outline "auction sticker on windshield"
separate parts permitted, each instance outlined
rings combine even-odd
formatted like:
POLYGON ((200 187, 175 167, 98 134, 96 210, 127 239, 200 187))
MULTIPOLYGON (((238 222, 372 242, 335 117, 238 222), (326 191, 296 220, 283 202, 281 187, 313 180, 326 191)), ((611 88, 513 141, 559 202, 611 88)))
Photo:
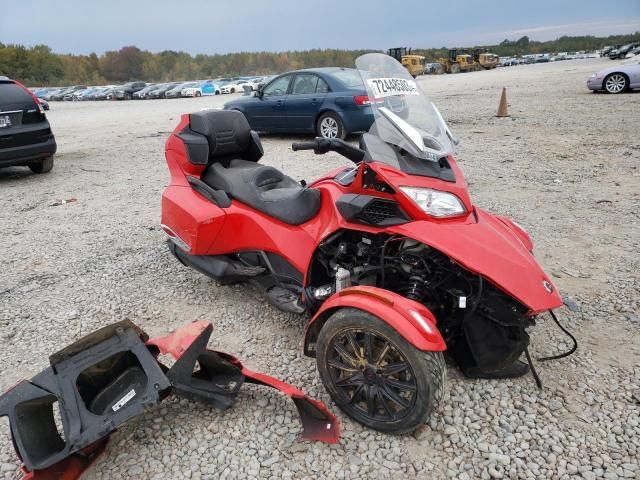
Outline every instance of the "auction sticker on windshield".
POLYGON ((400 95, 420 95, 419 91, 418 91, 416 82, 407 79, 399 78, 374 78, 366 80, 369 87, 374 94, 376 98, 400 95))

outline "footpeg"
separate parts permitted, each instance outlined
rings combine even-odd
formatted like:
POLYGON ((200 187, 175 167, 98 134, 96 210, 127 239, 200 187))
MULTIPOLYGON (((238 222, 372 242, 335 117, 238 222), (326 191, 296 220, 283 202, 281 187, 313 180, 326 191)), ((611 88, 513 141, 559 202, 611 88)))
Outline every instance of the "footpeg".
POLYGON ((264 267, 258 266, 251 266, 240 264, 242 263, 235 262, 231 263, 229 269, 231 273, 235 275, 239 275, 249 277, 254 277, 260 275, 266 271, 264 267))
POLYGON ((266 293, 268 301, 277 308, 292 313, 301 314, 306 310, 300 301, 300 297, 286 289, 278 286, 274 286, 267 291, 266 293))

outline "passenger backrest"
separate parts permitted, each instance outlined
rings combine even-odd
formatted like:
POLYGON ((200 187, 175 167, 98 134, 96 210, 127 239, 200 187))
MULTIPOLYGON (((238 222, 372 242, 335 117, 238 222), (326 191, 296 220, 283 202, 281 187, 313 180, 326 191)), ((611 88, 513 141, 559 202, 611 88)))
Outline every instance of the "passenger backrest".
POLYGON ((186 146, 190 162, 199 165, 209 165, 215 163, 220 163, 226 167, 232 159, 241 159, 256 162, 263 156, 263 150, 260 139, 257 133, 252 131, 246 118, 243 113, 233 110, 210 110, 190 114, 190 125, 179 134, 186 146))

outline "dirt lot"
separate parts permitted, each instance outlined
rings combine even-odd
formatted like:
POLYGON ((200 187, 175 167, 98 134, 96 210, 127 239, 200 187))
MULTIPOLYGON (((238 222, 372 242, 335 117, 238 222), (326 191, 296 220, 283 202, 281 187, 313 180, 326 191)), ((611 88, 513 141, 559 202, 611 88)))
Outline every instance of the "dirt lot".
MULTIPOLYGON (((420 80, 462 141, 458 156, 476 204, 512 217, 533 235, 536 255, 564 295, 578 303, 579 312, 560 311, 560 318, 577 337, 581 348, 573 357, 537 367, 546 386, 540 392, 530 377, 504 382, 464 380, 450 367, 449 395, 430 423, 412 436, 396 437, 372 432, 340 415, 319 382, 314 360, 303 357, 300 346, 306 319, 278 312, 247 286, 224 287, 180 265, 167 251, 159 224, 161 192, 168 178, 163 155, 164 141, 182 113, 222 104, 228 97, 136 102, 54 103, 49 116, 60 147, 52 173, 40 177, 20 168, 0 170, 0 231, 4 240, 0 263, 0 333, 3 349, 0 377, 1 390, 47 366, 48 355, 102 325, 131 318, 151 334, 160 334, 199 318, 214 322, 213 346, 237 354, 249 367, 284 378, 328 403, 342 420, 343 440, 336 446, 295 442, 299 430, 294 407, 279 394, 246 386, 235 407, 224 413, 173 398, 113 434, 108 452, 84 478, 90 479, 193 478, 443 478, 640 479, 640 312, 640 171, 640 93, 620 95, 591 94, 585 87, 586 76, 613 63, 606 58, 521 66, 460 75, 425 77, 420 80), (502 86, 507 87, 511 118, 494 118, 502 86), (53 206, 61 200, 77 198, 76 202, 53 206)), ((310 180, 330 168, 344 163, 341 157, 289 151, 293 137, 264 136, 265 162, 297 178, 310 180)), ((533 331, 532 352, 535 358, 567 349, 570 344, 550 321, 544 321, 533 331)), ((17 463, 5 422, 0 430, 0 478, 17 478, 17 463)))

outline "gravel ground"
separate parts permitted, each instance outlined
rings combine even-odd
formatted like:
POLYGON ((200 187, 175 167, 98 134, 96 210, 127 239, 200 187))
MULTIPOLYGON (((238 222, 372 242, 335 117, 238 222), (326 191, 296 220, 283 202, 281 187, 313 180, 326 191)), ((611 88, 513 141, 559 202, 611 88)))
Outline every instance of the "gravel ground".
MULTIPOLYGON (((639 225, 640 93, 617 95, 591 94, 584 85, 588 74, 611 63, 607 58, 513 67, 491 71, 420 79, 460 138, 459 160, 477 205, 511 216, 533 235, 538 258, 563 293, 575 301, 578 311, 561 310, 560 319, 579 338, 580 350, 570 358, 537 366, 546 387, 538 391, 530 376, 512 381, 471 381, 449 368, 449 394, 428 425, 410 436, 389 436, 370 431, 346 418, 332 405, 319 380, 314 360, 302 356, 300 346, 306 319, 276 311, 248 286, 222 286, 179 264, 167 251, 159 224, 161 192, 168 178, 162 145, 182 112, 220 105, 230 97, 138 102, 54 103, 49 116, 60 147, 53 172, 39 177, 19 168, 0 170, 0 229, 5 242, 0 264, 0 333, 3 349, 0 377, 0 390, 45 368, 49 354, 103 325, 129 318, 155 336, 198 318, 214 322, 213 346, 238 355, 248 367, 281 377, 323 400, 341 417, 343 436, 338 446, 295 441, 300 429, 292 403, 278 393, 247 385, 234 408, 224 413, 173 398, 121 428, 113 437, 107 452, 84 479, 263 478, 443 478, 640 479, 640 313, 640 230, 639 225), (495 118, 501 87, 507 87, 511 118, 495 118), (53 206, 72 197, 78 201, 53 206)), ((344 161, 338 156, 289 151, 293 137, 264 136, 265 162, 307 181, 344 161)), ((547 319, 532 334, 532 354, 537 357, 568 349, 567 339, 547 319)), ((0 429, 0 478, 17 478, 17 462, 5 421, 0 429)))

